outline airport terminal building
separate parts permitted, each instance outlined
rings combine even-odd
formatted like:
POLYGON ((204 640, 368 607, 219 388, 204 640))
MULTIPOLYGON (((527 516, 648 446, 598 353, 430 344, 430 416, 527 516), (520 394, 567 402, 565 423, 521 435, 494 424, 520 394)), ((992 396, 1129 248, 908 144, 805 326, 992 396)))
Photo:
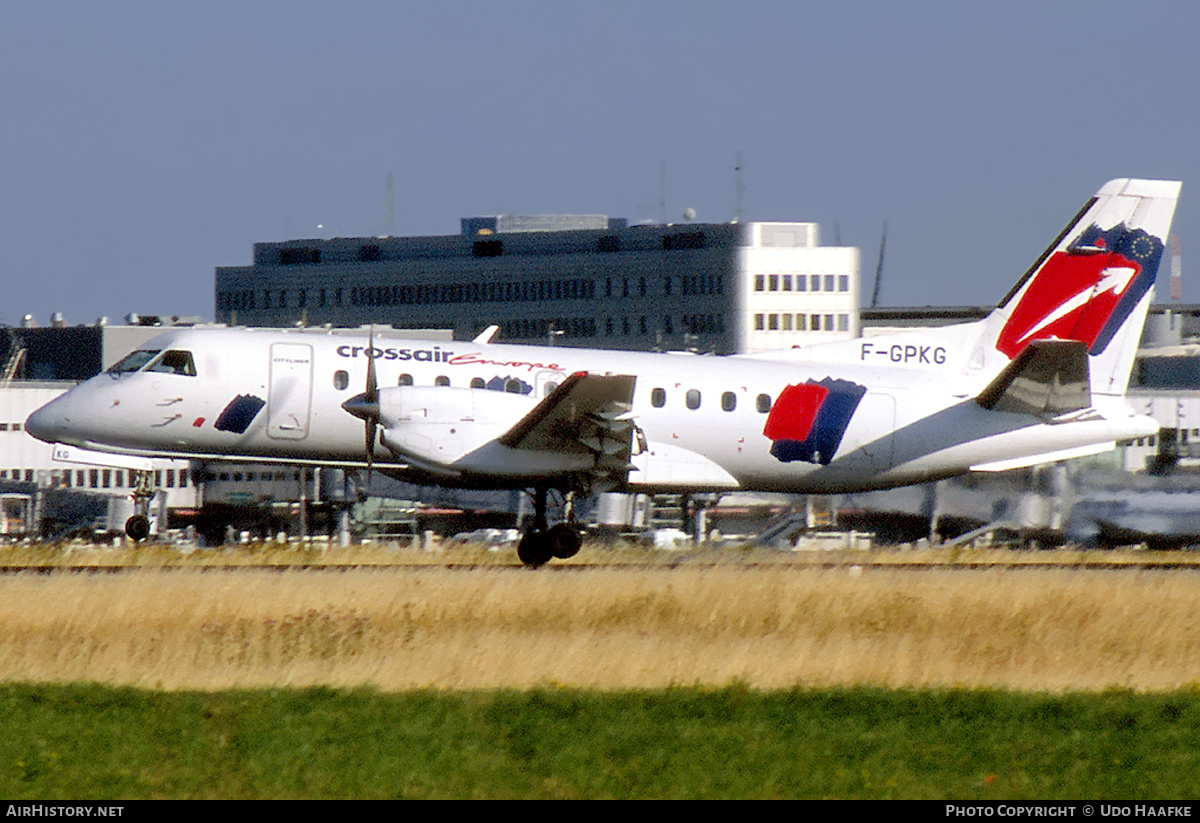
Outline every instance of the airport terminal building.
POLYGON ((254 244, 253 265, 216 268, 215 319, 221 324, 275 327, 295 325, 353 327, 376 323, 401 328, 452 328, 455 339, 469 339, 492 324, 500 327, 499 341, 634 350, 690 350, 729 353, 783 348, 859 335, 859 251, 852 247, 821 247, 816 223, 768 222, 628 226, 625 221, 598 215, 509 216, 464 218, 459 236, 342 238, 254 244))

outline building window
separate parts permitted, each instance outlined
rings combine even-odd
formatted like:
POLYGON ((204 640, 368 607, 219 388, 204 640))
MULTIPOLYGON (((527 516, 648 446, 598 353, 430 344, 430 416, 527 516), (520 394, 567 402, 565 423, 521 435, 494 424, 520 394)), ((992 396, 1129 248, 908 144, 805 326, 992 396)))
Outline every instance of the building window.
POLYGON ((768 315, 768 330, 775 331, 779 329, 778 315, 773 313, 768 315))
POLYGON ((821 279, 820 275, 811 275, 810 280, 810 291, 815 292, 819 292, 821 289, 821 279))
POLYGON ((754 287, 756 291, 760 292, 765 290, 765 275, 755 275, 755 283, 754 287))
POLYGON ((845 332, 849 331, 849 320, 847 314, 839 314, 837 318, 837 330, 840 332, 845 332))
POLYGON ((285 248, 280 250, 280 263, 284 265, 307 264, 317 264, 321 262, 321 253, 319 249, 311 248, 295 247, 297 248, 285 248))
POLYGON ((849 275, 838 275, 838 292, 849 292, 849 275))
POLYGON ((503 252, 502 245, 502 241, 498 239, 486 240, 475 241, 473 245, 473 256, 477 258, 494 257, 501 256, 503 252))
POLYGON ((698 249, 706 247, 706 239, 703 232, 694 232, 684 232, 664 235, 662 238, 662 246, 664 250, 698 249))
POLYGON ((791 331, 793 322, 791 313, 781 315, 782 325, 782 329, 785 331, 791 331))
POLYGON ((768 279, 768 290, 773 292, 778 291, 779 279, 778 275, 770 275, 768 279))
POLYGON ((796 330, 801 331, 806 331, 806 323, 807 315, 801 313, 795 314, 796 324, 796 330))
POLYGON ((835 291, 835 276, 831 274, 824 276, 824 291, 831 292, 835 291))
POLYGON ((754 325, 756 331, 763 331, 765 328, 765 315, 760 313, 755 314, 754 325))
POLYGON ((782 275, 782 291, 792 291, 792 275, 782 275))

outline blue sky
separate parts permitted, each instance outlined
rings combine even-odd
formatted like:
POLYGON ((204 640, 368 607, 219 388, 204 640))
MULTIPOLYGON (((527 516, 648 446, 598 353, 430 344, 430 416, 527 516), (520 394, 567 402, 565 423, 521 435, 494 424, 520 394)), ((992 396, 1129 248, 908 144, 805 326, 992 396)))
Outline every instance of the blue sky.
POLYGON ((1187 263, 1200 257, 1193 184, 1200 161, 1200 6, 1183 2, 935 2, 668 1, 478 2, 57 2, 5 3, 0 38, 0 273, 5 285, 0 324, 62 311, 71 324, 132 313, 213 315, 213 269, 250 263, 253 242, 293 238, 384 234, 386 177, 393 176, 395 234, 456 234, 463 215, 574 212, 658 220, 662 170, 668 221, 692 207, 701 221, 728 221, 736 210, 735 158, 742 154, 742 219, 819 221, 823 239, 863 248, 864 294, 869 296, 882 224, 889 223, 883 302, 889 306, 995 303, 1090 194, 1111 177, 1162 177, 1185 181, 1174 229, 1183 242, 1184 300, 1200 302, 1200 284, 1187 263))

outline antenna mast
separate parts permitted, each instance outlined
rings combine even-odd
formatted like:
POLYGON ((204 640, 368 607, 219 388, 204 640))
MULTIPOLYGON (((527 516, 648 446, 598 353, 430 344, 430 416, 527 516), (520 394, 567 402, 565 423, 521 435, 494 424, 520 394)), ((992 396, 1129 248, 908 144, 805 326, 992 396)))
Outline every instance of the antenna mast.
POLYGON ((393 235, 393 176, 392 172, 388 172, 386 178, 386 232, 389 237, 393 235))
POLYGON ((743 165, 742 162, 742 155, 739 150, 736 154, 734 171, 735 173, 735 205, 733 222, 740 223, 742 216, 742 199, 744 190, 742 178, 743 165))
POLYGON ((660 222, 666 225, 666 211, 665 207, 666 189, 666 164, 664 159, 660 164, 660 222))
POLYGON ((876 272, 873 293, 871 303, 871 308, 877 308, 880 296, 885 246, 886 242, 887 222, 884 223, 876 272))
POLYGON ((1170 297, 1172 301, 1178 301, 1182 298, 1181 289, 1182 272, 1181 253, 1181 244, 1177 235, 1172 234, 1170 238, 1171 260, 1170 297))

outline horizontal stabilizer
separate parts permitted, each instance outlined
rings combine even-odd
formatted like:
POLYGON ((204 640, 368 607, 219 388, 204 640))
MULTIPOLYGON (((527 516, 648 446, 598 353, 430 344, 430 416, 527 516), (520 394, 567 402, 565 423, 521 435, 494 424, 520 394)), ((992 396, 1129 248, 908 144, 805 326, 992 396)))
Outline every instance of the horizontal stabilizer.
POLYGON ((1079 341, 1048 339, 1030 342, 977 397, 976 402, 983 408, 996 411, 1052 417, 1089 408, 1092 404, 1087 355, 1087 344, 1079 341))

